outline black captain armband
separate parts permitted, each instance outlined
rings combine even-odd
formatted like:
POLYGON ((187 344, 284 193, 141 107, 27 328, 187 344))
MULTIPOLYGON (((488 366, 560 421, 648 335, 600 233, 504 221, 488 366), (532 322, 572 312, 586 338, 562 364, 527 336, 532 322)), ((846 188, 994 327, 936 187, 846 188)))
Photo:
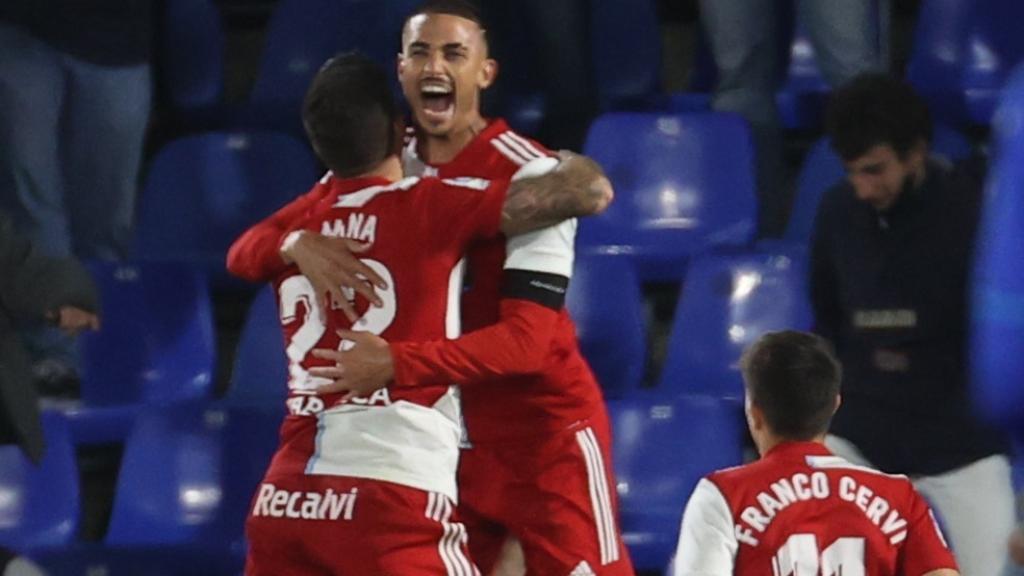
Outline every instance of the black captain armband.
POLYGON ((548 273, 514 269, 505 269, 504 274, 504 282, 502 292, 502 297, 530 301, 555 310, 560 310, 564 304, 569 281, 569 277, 548 273))

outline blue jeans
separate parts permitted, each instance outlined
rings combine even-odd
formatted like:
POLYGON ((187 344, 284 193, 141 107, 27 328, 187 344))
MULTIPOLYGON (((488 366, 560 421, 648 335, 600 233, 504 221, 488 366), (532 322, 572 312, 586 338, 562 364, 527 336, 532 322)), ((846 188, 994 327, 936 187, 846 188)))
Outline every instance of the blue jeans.
POLYGON ((105 67, 86 62, 60 52, 18 28, 0 22, 0 206, 9 212, 43 252, 60 257, 75 255, 84 258, 115 259, 126 257, 131 236, 143 143, 150 110, 151 86, 149 66, 105 67))
MULTIPOLYGON (((785 226, 790 196, 784 192, 783 136, 775 98, 782 79, 779 46, 779 13, 788 13, 780 0, 700 0, 700 15, 718 70, 718 84, 713 100, 713 109, 741 114, 751 124, 758 157, 758 185, 761 202, 761 233, 770 236, 780 234, 785 226)), ((840 85, 861 71, 881 69, 880 53, 885 43, 880 41, 881 16, 888 8, 888 0, 796 0, 797 16, 813 44, 819 70, 832 87, 840 85)))

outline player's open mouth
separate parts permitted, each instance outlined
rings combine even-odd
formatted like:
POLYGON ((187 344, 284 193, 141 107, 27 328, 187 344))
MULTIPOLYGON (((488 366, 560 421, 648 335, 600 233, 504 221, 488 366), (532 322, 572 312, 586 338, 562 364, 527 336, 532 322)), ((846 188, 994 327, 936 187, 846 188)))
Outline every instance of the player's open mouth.
POLYGON ((451 118, 454 113, 454 92, 450 87, 436 83, 425 83, 421 88, 421 97, 423 112, 427 119, 434 122, 442 122, 451 118))

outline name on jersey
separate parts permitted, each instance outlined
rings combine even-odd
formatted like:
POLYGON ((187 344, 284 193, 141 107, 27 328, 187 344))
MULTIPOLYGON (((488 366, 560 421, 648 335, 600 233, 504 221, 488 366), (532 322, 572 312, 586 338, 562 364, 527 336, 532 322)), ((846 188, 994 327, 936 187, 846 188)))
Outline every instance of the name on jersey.
POLYGON ((735 534, 738 541, 753 546, 759 545, 757 535, 765 532, 779 513, 795 503, 813 500, 825 500, 836 495, 839 499, 853 504, 863 511, 867 518, 887 536, 893 545, 900 543, 907 537, 907 521, 890 504, 886 499, 876 494, 867 486, 858 484, 856 480, 848 476, 840 476, 836 487, 831 486, 828 475, 823 472, 814 472, 810 474, 798 473, 789 478, 782 478, 770 485, 770 489, 760 492, 756 496, 757 505, 746 506, 740 514, 740 521, 735 526, 735 534))
MULTIPOLYGON (((324 411, 327 407, 321 397, 315 395, 304 394, 292 396, 286 400, 286 405, 290 414, 300 416, 315 416, 324 411)), ((354 397, 348 400, 346 404, 371 407, 383 407, 390 406, 393 402, 386 387, 375 391, 367 397, 354 397)))
POLYGON ((377 226, 377 216, 354 212, 349 214, 347 220, 342 218, 336 218, 332 220, 326 220, 322 223, 321 234, 330 237, 339 237, 355 239, 361 242, 374 243, 377 226))
POLYGON ((359 489, 355 488, 346 493, 336 493, 331 489, 321 492, 292 491, 277 489, 273 484, 263 483, 260 487, 252 516, 260 516, 309 520, 352 520, 359 489))

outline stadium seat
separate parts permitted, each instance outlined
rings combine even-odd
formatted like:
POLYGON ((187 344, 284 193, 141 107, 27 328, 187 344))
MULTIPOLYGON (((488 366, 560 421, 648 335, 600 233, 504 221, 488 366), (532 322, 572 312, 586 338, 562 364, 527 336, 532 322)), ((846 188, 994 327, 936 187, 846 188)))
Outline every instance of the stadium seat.
MULTIPOLYGON (((104 546, 114 551, 145 551, 150 564, 178 568, 181 574, 234 574, 241 569, 245 551, 243 528, 251 499, 277 445, 277 435, 283 416, 283 405, 277 410, 223 408, 198 404, 188 404, 169 409, 151 410, 140 416, 136 427, 125 448, 109 529, 104 546)), ((138 559, 130 553, 112 556, 122 563, 138 559)))
POLYGON ((287 395, 288 364, 284 351, 282 332, 274 289, 267 287, 260 291, 250 306, 237 349, 230 384, 224 401, 231 406, 283 406, 287 395))
POLYGON ((765 332, 787 329, 808 330, 812 325, 812 316, 806 290, 805 257, 799 252, 753 252, 730 254, 706 254, 692 260, 684 283, 674 321, 666 359, 658 389, 667 394, 705 394, 720 398, 739 399, 743 398, 743 387, 737 363, 744 348, 765 332))
POLYGON ((164 147, 152 161, 139 203, 134 255, 139 259, 187 262, 204 270, 216 284, 229 282, 224 262, 229 245, 250 226, 309 189, 316 181, 318 169, 307 146, 286 135, 262 132, 214 132, 175 140, 164 147))
POLYGON ((67 424, 59 413, 44 412, 42 418, 47 450, 39 466, 32 464, 15 444, 0 446, 0 546, 31 554, 66 546, 76 538, 79 520, 79 496, 78 473, 67 424))
POLYGON ((98 442, 123 438, 139 406, 146 404, 167 404, 207 397, 211 390, 215 354, 214 331, 209 292, 202 274, 182 264, 156 263, 123 264, 106 262, 91 262, 89 268, 100 290, 102 313, 102 330, 83 334, 80 339, 81 369, 81 402, 66 409, 77 442, 98 442))
MULTIPOLYGON (((797 182, 797 192, 784 236, 785 240, 799 244, 806 244, 810 239, 819 202, 824 192, 845 177, 845 170, 840 159, 832 150, 827 137, 823 137, 809 150, 804 160, 797 182)), ((955 130, 942 124, 935 124, 931 151, 933 155, 951 161, 963 160, 972 154, 971 144, 964 136, 955 130)))
POLYGON ((643 321, 642 298, 639 282, 629 262, 620 256, 593 255, 579 257, 576 262, 574 274, 569 287, 567 306, 576 325, 580 347, 597 378, 605 397, 620 397, 638 389, 644 371, 646 356, 646 331, 643 321))
POLYGON ((163 3, 162 33, 160 37, 160 82, 172 108, 186 121, 212 121, 213 116, 222 108, 224 86, 224 37, 221 27, 221 18, 217 7, 212 0, 176 0, 163 3))
POLYGON ((268 25, 265 45, 258 75, 248 101, 235 122, 237 126, 276 129, 299 135, 303 134, 301 119, 301 103, 313 77, 323 63, 337 53, 357 49, 377 61, 391 71, 400 48, 401 25, 407 13, 418 3, 406 0, 283 0, 277 4, 268 25))
POLYGON ((972 366, 975 403, 991 420, 1019 432, 1024 431, 1024 296, 1024 269, 1021 265, 1021 247, 1024 243, 1024 64, 1015 73, 1004 94, 995 125, 995 159, 989 172, 986 199, 979 233, 973 282, 972 326, 972 366))
POLYGON ((792 40, 790 47, 788 69, 782 85, 775 96, 782 125, 789 128, 815 128, 820 124, 824 107, 830 88, 819 70, 813 46, 810 39, 801 25, 797 24, 794 28, 792 40))
POLYGON ((661 36, 655 3, 651 0, 592 0, 590 4, 592 64, 602 109, 623 109, 644 107, 650 97, 655 95, 660 88, 661 50, 661 36))
POLYGON ((701 477, 717 469, 742 464, 743 420, 741 404, 707 397, 693 397, 664 400, 654 398, 632 397, 609 401, 608 406, 613 428, 613 453, 620 507, 621 531, 636 570, 660 570, 666 565, 676 546, 681 517, 690 494, 701 477))
POLYGON ((968 0, 928 0, 921 5, 911 56, 907 70, 907 78, 929 101, 937 117, 954 124, 989 124, 1003 86, 1011 70, 1024 56, 1024 38, 1019 32, 1018 24, 1024 16, 1024 5, 1014 0, 990 0, 983 2, 968 0))
POLYGON ((712 113, 683 115, 667 115, 636 113, 613 113, 600 116, 591 127, 583 150, 602 165, 616 189, 617 199, 605 213, 580 222, 579 245, 581 252, 622 253, 636 259, 642 279, 679 279, 690 255, 714 246, 741 246, 750 243, 755 229, 756 203, 754 185, 752 144, 747 126, 737 115, 712 113))

